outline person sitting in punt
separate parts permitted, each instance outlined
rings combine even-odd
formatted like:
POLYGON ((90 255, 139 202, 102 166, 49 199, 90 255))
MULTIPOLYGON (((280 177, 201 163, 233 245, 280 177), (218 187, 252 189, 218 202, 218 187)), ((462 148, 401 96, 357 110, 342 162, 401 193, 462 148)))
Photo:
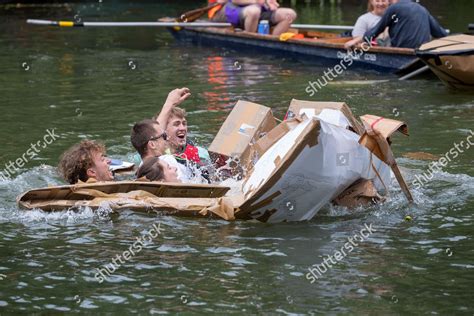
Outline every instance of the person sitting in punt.
POLYGON ((163 161, 157 157, 149 157, 144 160, 143 163, 137 172, 137 179, 145 178, 150 181, 173 182, 181 182, 178 178, 177 171, 177 167, 172 167, 167 163, 163 161))
POLYGON ((90 140, 84 140, 70 148, 61 156, 58 168, 59 172, 68 183, 73 184, 84 182, 91 183, 101 181, 114 181, 114 176, 110 169, 111 160, 106 155, 106 149, 104 145, 98 142, 90 140))
POLYGON ((440 37, 444 37, 448 35, 446 31, 440 25, 430 14, 427 9, 418 3, 412 2, 412 0, 391 0, 392 5, 387 9, 379 22, 375 27, 364 33, 362 39, 360 37, 345 43, 345 47, 349 48, 358 44, 365 40, 367 42, 381 34, 388 26, 391 44, 393 47, 412 48, 417 48, 423 44, 430 41, 432 36, 436 38, 440 37))
POLYGON ((297 15, 293 9, 287 8, 280 8, 277 0, 218 0, 222 5, 219 11, 211 10, 210 15, 210 20, 217 22, 230 22, 234 27, 243 29, 248 32, 256 33, 258 28, 259 21, 266 19, 273 28, 272 35, 279 35, 288 31, 292 22, 296 19, 297 15))
MULTIPOLYGON (((357 19, 356 23, 352 32, 352 36, 357 42, 361 41, 365 33, 376 26, 385 12, 389 5, 389 0, 368 0, 368 11, 357 19)), ((386 30, 378 36, 377 41, 377 45, 384 46, 389 46, 390 44, 388 33, 388 30, 386 30)))

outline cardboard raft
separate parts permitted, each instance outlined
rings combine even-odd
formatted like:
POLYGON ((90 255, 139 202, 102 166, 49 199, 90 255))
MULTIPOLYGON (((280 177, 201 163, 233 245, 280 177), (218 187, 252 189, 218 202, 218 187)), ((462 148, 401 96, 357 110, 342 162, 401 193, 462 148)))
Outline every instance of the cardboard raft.
POLYGON ((402 122, 369 115, 361 117, 362 123, 357 120, 345 103, 292 100, 288 112, 289 119, 277 125, 269 107, 249 102, 239 101, 224 123, 209 149, 216 155, 225 158, 237 158, 246 167, 237 193, 229 194, 229 187, 217 185, 179 184, 130 181, 81 184, 31 190, 18 197, 18 203, 21 208, 54 211, 72 208, 89 207, 93 209, 108 208, 115 210, 130 209, 147 212, 154 211, 181 216, 213 217, 228 220, 243 220, 256 219, 263 222, 274 222, 310 220, 324 206, 330 203, 351 207, 379 201, 384 198, 379 193, 387 193, 391 180, 390 169, 394 173, 410 201, 411 195, 399 171, 389 145, 389 137, 397 130, 407 133, 406 125, 402 122))

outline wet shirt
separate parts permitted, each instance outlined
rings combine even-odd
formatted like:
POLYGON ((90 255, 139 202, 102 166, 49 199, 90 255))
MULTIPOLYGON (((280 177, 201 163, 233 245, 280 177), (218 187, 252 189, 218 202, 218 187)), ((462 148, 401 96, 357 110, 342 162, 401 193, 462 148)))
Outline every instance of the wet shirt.
POLYGON ((430 41, 432 36, 436 38, 449 35, 430 14, 427 9, 417 3, 414 3, 409 0, 401 0, 397 3, 390 6, 382 17, 380 21, 375 27, 364 34, 365 39, 375 38, 378 35, 383 32, 386 27, 389 27, 389 31, 392 47, 417 48, 423 44, 430 41))

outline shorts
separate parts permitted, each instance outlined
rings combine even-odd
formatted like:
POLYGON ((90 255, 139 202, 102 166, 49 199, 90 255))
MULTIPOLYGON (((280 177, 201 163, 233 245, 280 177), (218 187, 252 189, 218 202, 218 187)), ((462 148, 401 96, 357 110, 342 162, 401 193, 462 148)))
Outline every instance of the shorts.
MULTIPOLYGON (((220 14, 216 14, 216 19, 221 19, 225 14, 226 22, 231 23, 234 27, 244 29, 245 24, 245 20, 243 14, 244 6, 238 6, 231 3, 227 3, 224 8, 220 10, 220 14)), ((263 8, 258 21, 265 20, 269 21, 270 26, 277 25, 274 22, 274 15, 275 11, 271 11, 263 8)))

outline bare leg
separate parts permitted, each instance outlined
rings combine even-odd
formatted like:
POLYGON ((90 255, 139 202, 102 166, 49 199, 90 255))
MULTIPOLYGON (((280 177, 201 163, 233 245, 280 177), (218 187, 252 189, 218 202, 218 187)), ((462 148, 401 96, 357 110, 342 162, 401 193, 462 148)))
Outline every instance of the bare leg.
POLYGON ((292 9, 288 8, 278 8, 275 12, 273 16, 273 22, 277 24, 276 25, 273 29, 272 35, 279 35, 285 32, 287 32, 290 27, 290 26, 296 18, 297 16, 296 12, 292 9))
POLYGON ((244 17, 245 31, 250 32, 256 33, 257 31, 260 16, 261 12, 260 6, 256 5, 248 5, 250 6, 246 6, 243 10, 242 13, 244 17))

